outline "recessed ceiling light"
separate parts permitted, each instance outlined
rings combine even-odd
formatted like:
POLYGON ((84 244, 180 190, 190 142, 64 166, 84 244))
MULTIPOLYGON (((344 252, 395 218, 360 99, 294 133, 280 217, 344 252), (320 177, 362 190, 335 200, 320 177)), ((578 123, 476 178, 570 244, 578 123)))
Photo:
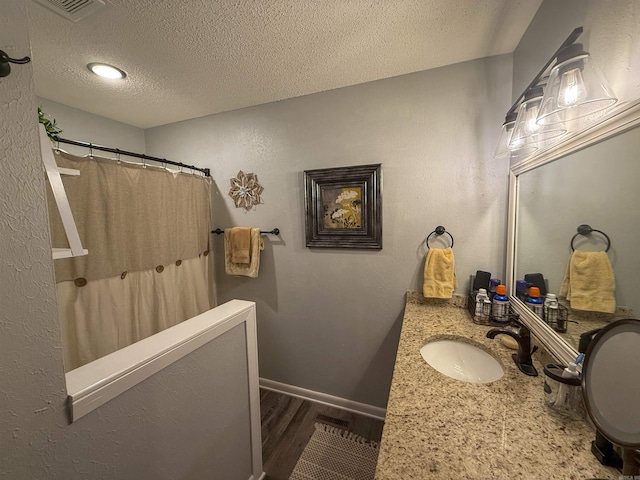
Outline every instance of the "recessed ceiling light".
POLYGON ((91 63, 87 65, 88 69, 94 73, 102 77, 110 79, 121 79, 126 77, 126 72, 113 66, 105 64, 99 63, 91 63))

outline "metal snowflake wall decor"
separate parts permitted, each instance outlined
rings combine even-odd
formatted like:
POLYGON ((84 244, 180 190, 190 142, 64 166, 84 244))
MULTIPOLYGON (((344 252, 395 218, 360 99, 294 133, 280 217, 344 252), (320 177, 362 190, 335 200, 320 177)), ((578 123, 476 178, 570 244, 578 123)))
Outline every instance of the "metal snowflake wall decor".
POLYGON ((245 174, 241 169, 235 178, 230 178, 230 183, 231 187, 229 191, 229 195, 234 201, 236 208, 244 208, 247 212, 252 209, 256 205, 263 203, 260 196, 264 189, 258 182, 257 175, 250 173, 245 174))

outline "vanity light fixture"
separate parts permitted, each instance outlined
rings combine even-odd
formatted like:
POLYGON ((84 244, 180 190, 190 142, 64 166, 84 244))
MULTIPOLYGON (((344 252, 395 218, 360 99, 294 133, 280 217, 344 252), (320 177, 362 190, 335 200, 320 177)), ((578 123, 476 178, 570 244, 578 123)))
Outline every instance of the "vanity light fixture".
POLYGON ((543 100, 543 86, 535 86, 527 90, 524 95, 524 98, 518 109, 517 117, 509 145, 512 150, 535 147, 534 149, 550 145, 550 142, 559 140, 567 131, 562 124, 555 124, 548 127, 538 125, 536 122, 541 104, 543 100))
POLYGON ((508 111, 501 132, 495 158, 509 157, 513 160, 522 160, 539 150, 545 149, 558 142, 568 133, 577 132, 604 116, 618 102, 599 69, 594 65, 588 52, 584 51, 582 44, 575 43, 583 31, 583 27, 576 27, 547 62, 508 111), (515 124, 510 124, 514 111, 518 114, 515 124))
POLYGON ((617 103, 617 99, 603 75, 580 43, 575 43, 561 48, 556 55, 556 64, 551 71, 537 120, 538 125, 575 124, 577 120, 581 120, 585 123, 591 123, 604 115, 607 109, 617 103))
POLYGON ((506 116, 503 124, 495 153, 494 158, 499 159, 513 157, 523 158, 533 153, 537 148, 537 146, 532 144, 525 145, 515 141, 512 147, 510 144, 517 117, 517 112, 511 112, 506 116))
POLYGON ((498 142, 494 156, 495 159, 508 158, 512 152, 509 148, 509 144, 513 131, 517 114, 514 112, 507 115, 503 124, 501 130, 498 142))
POLYGON ((125 78, 127 74, 122 70, 116 67, 107 64, 99 63, 88 63, 87 68, 95 74, 104 78, 111 79, 121 79, 125 78))

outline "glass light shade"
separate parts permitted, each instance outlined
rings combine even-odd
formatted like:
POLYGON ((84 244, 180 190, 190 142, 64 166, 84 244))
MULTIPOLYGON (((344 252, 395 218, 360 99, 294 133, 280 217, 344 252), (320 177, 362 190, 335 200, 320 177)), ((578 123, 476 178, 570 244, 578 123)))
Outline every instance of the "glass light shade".
POLYGON ((512 157, 519 158, 523 158, 532 154, 538 148, 534 145, 521 146, 524 148, 510 148, 509 144, 514 130, 517 115, 514 111, 514 113, 507 115, 501 129, 497 147, 494 156, 495 159, 500 159, 512 157))
POLYGON ((563 49, 558 53, 557 64, 551 71, 537 119, 538 125, 555 125, 560 124, 574 128, 580 123, 592 123, 606 114, 606 110, 617 103, 617 99, 608 85, 604 76, 591 59, 589 53, 584 51, 581 44, 573 44, 563 49))
POLYGON ((559 124, 550 126, 542 126, 537 123, 538 113, 543 100, 543 91, 542 87, 534 87, 526 92, 524 99, 518 109, 518 114, 514 130, 509 143, 509 147, 513 150, 520 148, 530 148, 534 146, 538 148, 549 145, 551 141, 559 140, 567 131, 563 124, 559 124))
POLYGON ((98 63, 91 63, 87 65, 88 69, 97 75, 104 78, 113 79, 121 79, 126 77, 126 72, 110 65, 98 63))

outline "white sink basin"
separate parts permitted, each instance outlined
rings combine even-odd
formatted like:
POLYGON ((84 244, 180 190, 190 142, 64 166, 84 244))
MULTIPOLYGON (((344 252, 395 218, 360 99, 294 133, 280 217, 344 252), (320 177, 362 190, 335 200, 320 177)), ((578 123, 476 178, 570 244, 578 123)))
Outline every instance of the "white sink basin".
POLYGON ((420 349, 421 355, 428 364, 441 373, 457 380, 472 383, 488 383, 496 381, 502 377, 504 372, 499 362, 492 356, 480 348, 464 342, 450 339, 433 340, 425 345, 420 349))

